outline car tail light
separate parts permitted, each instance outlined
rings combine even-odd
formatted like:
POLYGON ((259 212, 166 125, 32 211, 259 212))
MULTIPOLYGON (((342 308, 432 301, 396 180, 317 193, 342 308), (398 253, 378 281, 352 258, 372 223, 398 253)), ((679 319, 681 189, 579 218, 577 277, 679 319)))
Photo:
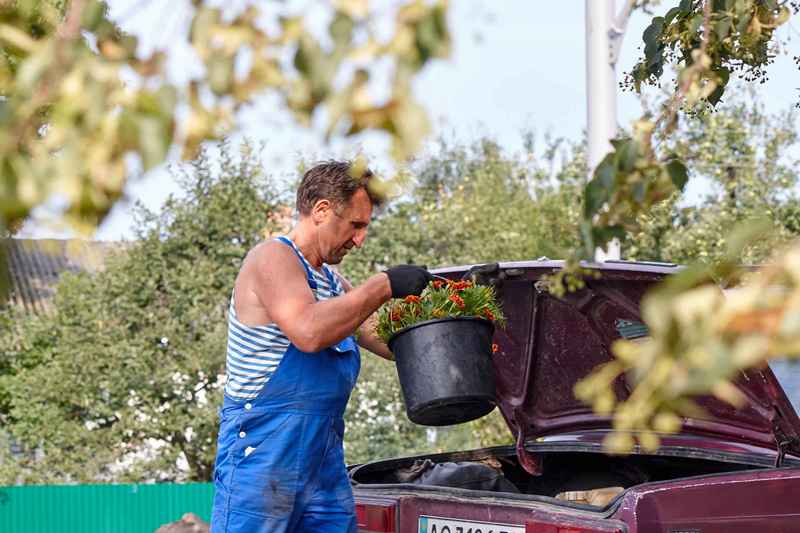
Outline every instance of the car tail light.
POLYGON ((583 525, 581 524, 569 525, 554 523, 548 523, 535 521, 527 521, 525 528, 526 533, 622 533, 622 529, 614 525, 583 525))
POLYGON ((363 533, 395 533, 396 529, 396 506, 393 504, 378 504, 356 503, 356 509, 357 523, 359 531, 363 533))

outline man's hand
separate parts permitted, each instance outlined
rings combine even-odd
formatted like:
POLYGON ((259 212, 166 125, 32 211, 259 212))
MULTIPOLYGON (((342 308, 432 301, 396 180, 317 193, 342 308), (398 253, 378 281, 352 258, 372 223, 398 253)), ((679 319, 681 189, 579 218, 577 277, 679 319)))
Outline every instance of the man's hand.
POLYGON ((385 272, 389 279, 393 299, 394 298, 402 298, 411 295, 419 295, 434 277, 425 269, 427 268, 414 265, 400 265, 387 269, 385 272))

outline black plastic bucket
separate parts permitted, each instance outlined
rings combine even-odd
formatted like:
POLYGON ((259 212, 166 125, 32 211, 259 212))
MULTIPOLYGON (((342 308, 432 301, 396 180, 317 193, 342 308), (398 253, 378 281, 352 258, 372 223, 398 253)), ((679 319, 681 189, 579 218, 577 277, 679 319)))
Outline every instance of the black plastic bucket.
POLYGON ((496 404, 495 389, 495 377, 492 359, 492 339, 494 328, 492 323, 484 319, 469 317, 452 317, 421 322, 400 330, 391 337, 388 344, 395 356, 399 378, 409 419, 418 424, 432 426, 452 425, 480 418, 493 410, 496 404))

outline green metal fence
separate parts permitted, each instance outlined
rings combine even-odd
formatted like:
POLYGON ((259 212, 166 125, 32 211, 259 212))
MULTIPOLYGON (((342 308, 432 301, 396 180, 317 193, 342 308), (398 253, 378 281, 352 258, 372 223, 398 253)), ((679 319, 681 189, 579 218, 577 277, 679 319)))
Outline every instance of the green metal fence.
POLYGON ((191 512, 209 522, 213 496, 213 484, 187 484, 80 485, 60 486, 28 486, 0 487, 0 533, 151 533, 161 525, 180 519, 185 512, 191 512))

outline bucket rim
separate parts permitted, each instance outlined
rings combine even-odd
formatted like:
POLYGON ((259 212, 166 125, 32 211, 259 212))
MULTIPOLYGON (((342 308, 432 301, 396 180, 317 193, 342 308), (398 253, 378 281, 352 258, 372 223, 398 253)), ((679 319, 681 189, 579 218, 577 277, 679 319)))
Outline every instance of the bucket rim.
POLYGON ((485 318, 474 316, 449 316, 451 317, 446 317, 431 319, 415 323, 405 327, 392 334, 387 343, 387 345, 392 351, 392 345, 397 338, 402 334, 422 326, 437 323, 449 322, 453 321, 466 322, 472 321, 485 324, 490 328, 492 336, 494 333, 494 323, 485 318))

